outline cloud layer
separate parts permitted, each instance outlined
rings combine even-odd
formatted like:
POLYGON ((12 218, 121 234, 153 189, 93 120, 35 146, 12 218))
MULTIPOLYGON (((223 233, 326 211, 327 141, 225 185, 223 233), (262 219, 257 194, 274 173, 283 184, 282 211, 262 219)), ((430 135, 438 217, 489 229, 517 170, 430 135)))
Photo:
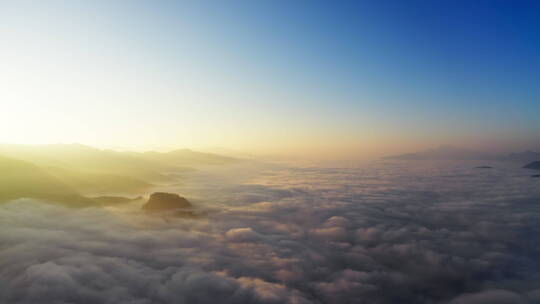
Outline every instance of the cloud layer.
POLYGON ((197 198, 199 204, 212 210, 207 218, 195 220, 166 218, 145 215, 136 208, 73 210, 29 200, 18 200, 0 206, 0 303, 9 303, 341 303, 540 303, 540 188, 537 180, 530 179, 527 172, 504 167, 492 170, 474 170, 474 164, 419 164, 380 163, 357 169, 328 168, 278 169, 258 173, 254 179, 231 183, 218 179, 193 177, 193 184, 185 183, 176 190, 197 198))

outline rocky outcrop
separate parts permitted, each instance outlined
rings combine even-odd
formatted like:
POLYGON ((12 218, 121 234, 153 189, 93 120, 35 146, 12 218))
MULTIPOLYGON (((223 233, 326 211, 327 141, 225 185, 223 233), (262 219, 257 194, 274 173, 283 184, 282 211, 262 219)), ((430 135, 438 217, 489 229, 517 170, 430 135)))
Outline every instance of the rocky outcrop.
POLYGON ((533 162, 532 162, 524 166, 523 168, 538 170, 540 170, 540 161, 535 161, 533 162))
POLYGON ((183 197, 179 196, 178 194, 161 192, 154 192, 150 197, 148 201, 142 208, 145 210, 150 211, 169 210, 190 208, 193 206, 188 200, 183 197))

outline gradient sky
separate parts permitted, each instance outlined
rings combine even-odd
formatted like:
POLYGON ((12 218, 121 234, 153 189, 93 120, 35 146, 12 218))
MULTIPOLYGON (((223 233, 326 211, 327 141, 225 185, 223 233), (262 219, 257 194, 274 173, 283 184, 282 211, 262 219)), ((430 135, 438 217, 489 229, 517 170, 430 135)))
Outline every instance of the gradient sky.
POLYGON ((221 147, 258 153, 358 157, 369 157, 432 147, 443 144, 503 150, 540 148, 540 2, 536 1, 1 1, 0 6, 0 130, 0 143, 62 143, 76 142, 101 147, 125 149, 152 149, 221 147))

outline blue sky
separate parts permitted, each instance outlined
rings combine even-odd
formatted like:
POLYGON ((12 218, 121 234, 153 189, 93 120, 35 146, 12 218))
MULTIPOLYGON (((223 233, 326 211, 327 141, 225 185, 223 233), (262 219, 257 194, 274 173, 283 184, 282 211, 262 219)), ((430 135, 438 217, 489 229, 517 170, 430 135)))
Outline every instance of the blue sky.
POLYGON ((0 60, 10 67, 1 74, 11 88, 0 97, 14 111, 2 121, 15 132, 0 138, 1 142, 81 142, 100 146, 138 148, 221 146, 241 150, 321 151, 371 155, 448 144, 499 149, 539 148, 540 78, 540 3, 532 1, 117 1, 7 1, 0 4, 3 27, 0 32, 9 47, 0 52, 0 60), (32 108, 34 124, 24 124, 16 117, 32 108), (76 127, 78 121, 86 127, 76 127))

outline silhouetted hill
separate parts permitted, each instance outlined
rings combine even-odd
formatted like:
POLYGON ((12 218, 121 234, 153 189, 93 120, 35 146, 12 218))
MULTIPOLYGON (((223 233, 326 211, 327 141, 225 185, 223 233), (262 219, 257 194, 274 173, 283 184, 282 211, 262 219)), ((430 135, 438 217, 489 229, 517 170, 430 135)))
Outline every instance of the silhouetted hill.
POLYGON ((188 208, 192 207, 191 203, 183 197, 179 196, 178 194, 161 192, 154 192, 150 197, 147 203, 141 207, 145 210, 150 211, 164 210, 179 209, 188 208))
POLYGON ((156 161, 182 167, 196 166, 207 165, 221 165, 231 163, 239 160, 238 159, 230 157, 223 156, 215 154, 198 152, 187 149, 180 149, 169 152, 154 152, 156 151, 142 153, 141 156, 148 160, 156 161))
POLYGON ((150 182, 157 182, 170 180, 167 176, 161 173, 168 168, 162 164, 153 162, 129 153, 106 150, 102 150, 78 144, 56 144, 54 145, 0 145, 0 155, 28 161, 39 166, 46 167, 53 167, 67 169, 74 171, 105 174, 110 174, 120 176, 126 176, 150 182))
POLYGON ((384 157, 384 159, 407 160, 486 160, 493 159, 496 157, 491 154, 483 152, 471 150, 458 148, 449 146, 443 146, 438 148, 412 153, 403 154, 399 155, 384 157))
POLYGON ((141 193, 154 185, 133 177, 94 172, 78 171, 62 168, 54 167, 48 167, 43 169, 58 179, 58 180, 82 193, 141 193))
POLYGON ((540 170, 540 161, 535 161, 533 162, 532 162, 524 166, 523 168, 538 170, 540 170))
POLYGON ((0 157, 0 201, 4 201, 22 198, 35 198, 55 202, 64 203, 69 206, 78 207, 95 205, 94 201, 81 195, 76 191, 56 178, 37 166, 27 162, 4 157, 0 157))
POLYGON ((178 173, 202 166, 213 166, 227 164, 238 160, 233 158, 207 153, 202 153, 189 150, 178 150, 166 153, 158 152, 139 153, 135 152, 119 152, 108 150, 102 150, 78 144, 59 144, 57 145, 0 145, 0 200, 7 200, 25 197, 53 200, 74 205, 91 205, 97 202, 84 196, 102 196, 100 202, 109 201, 119 202, 126 201, 117 194, 141 194, 153 186, 153 183, 172 182, 179 178, 178 173))
POLYGON ((197 152, 185 149, 168 152, 120 152, 109 150, 102 150, 78 144, 57 144, 55 145, 0 145, 0 155, 12 158, 24 160, 47 169, 61 180, 82 191, 134 191, 148 186, 152 183, 169 182, 175 180, 167 173, 172 172, 177 173, 201 166, 214 165, 222 165, 237 161, 237 159, 214 154, 197 152))
POLYGON ((525 163, 540 159, 540 152, 528 151, 503 155, 498 155, 493 153, 464 149, 448 146, 443 146, 438 148, 423 151, 384 157, 384 159, 403 160, 480 160, 503 161, 507 161, 525 163))

